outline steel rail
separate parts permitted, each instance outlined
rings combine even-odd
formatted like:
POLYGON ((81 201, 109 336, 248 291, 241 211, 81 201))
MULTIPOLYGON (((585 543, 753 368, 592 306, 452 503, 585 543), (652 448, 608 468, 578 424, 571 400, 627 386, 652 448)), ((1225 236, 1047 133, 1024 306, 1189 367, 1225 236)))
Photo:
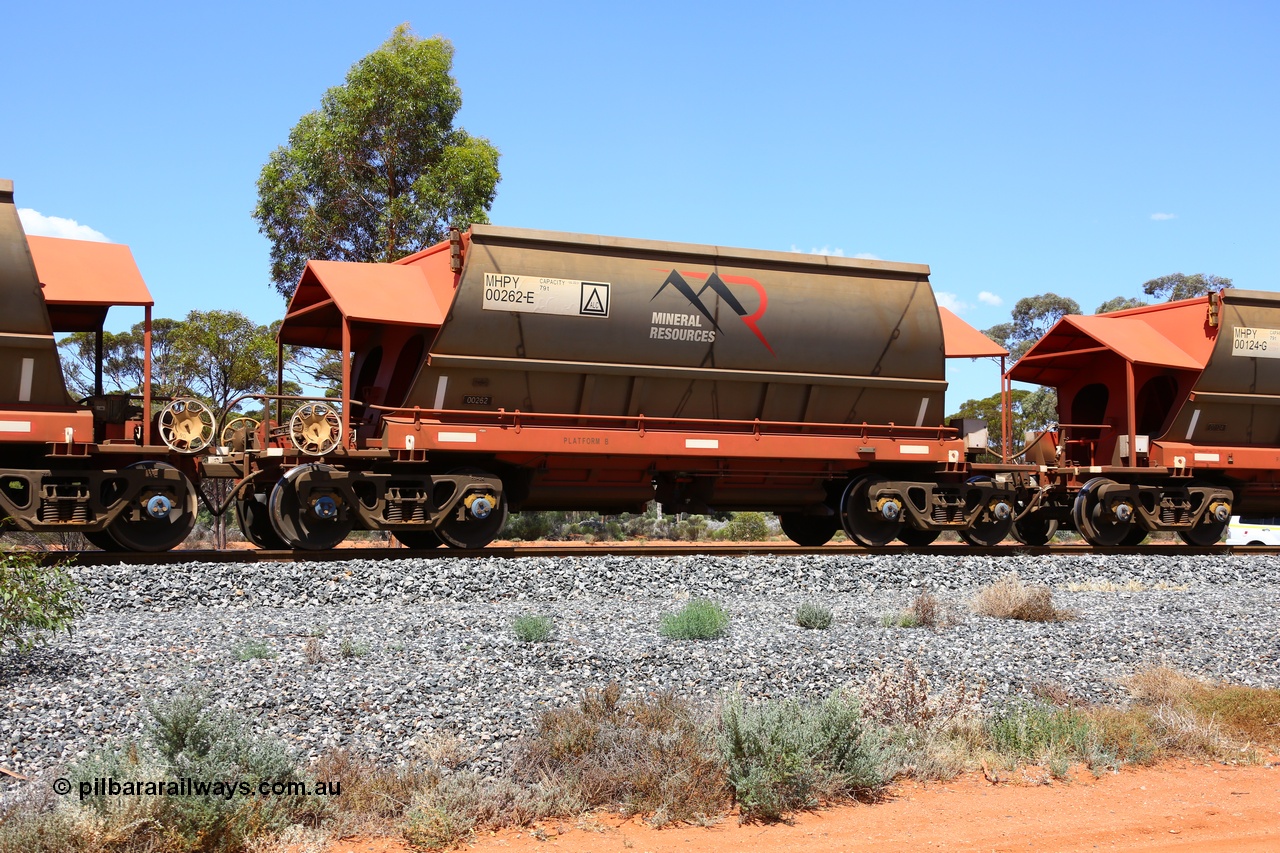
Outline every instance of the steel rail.
POLYGON ((980 548, 963 543, 937 543, 924 547, 893 545, 871 548, 845 544, 805 547, 784 543, 763 543, 672 543, 638 545, 625 543, 589 544, 504 545, 472 550, 446 548, 414 549, 399 547, 351 547, 320 551, 284 550, 179 550, 157 553, 122 553, 98 551, 54 551, 30 552, 34 558, 47 565, 66 561, 74 565, 127 565, 203 563, 340 562, 350 560, 565 557, 623 556, 640 557, 715 556, 727 557, 804 555, 813 556, 917 554, 961 558, 969 556, 1012 558, 1034 556, 1079 555, 1145 555, 1181 556, 1280 555, 1279 546, 1216 546, 1205 548, 1179 544, 1100 547, 1077 544, 1028 546, 1012 543, 980 548))

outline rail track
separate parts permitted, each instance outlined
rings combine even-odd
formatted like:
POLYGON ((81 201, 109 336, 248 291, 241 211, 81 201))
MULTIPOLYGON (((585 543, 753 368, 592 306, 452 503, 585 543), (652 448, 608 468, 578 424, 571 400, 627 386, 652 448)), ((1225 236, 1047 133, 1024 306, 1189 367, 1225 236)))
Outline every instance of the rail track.
POLYGON ((873 548, 844 544, 805 547, 779 542, 760 543, 578 544, 510 545, 471 550, 446 548, 412 549, 401 547, 356 547, 314 551, 239 549, 220 550, 176 550, 159 553, 119 553, 94 550, 32 552, 43 564, 51 564, 65 561, 80 565, 147 564, 179 564, 195 562, 248 563, 294 562, 337 562, 353 560, 373 560, 467 558, 495 558, 605 556, 661 557, 699 555, 732 556, 758 555, 886 555, 910 553, 938 555, 1000 557, 1012 558, 1045 555, 1094 555, 1158 553, 1163 556, 1228 555, 1280 555, 1280 546, 1216 546, 1207 548, 1170 544, 1159 544, 1134 547, 1097 547, 1081 544, 1067 544, 1031 547, 1011 543, 988 547, 977 547, 962 543, 936 544, 921 548, 898 545, 873 548))

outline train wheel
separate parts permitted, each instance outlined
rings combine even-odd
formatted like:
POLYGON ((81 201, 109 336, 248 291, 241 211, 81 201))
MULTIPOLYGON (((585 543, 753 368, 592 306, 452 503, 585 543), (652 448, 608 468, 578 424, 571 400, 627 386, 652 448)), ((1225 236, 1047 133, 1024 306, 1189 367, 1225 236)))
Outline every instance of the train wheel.
POLYGON ((334 548, 346 538, 355 524, 349 514, 343 512, 330 495, 322 495, 304 505, 297 488, 297 481, 304 473, 321 474, 333 470, 330 466, 314 463, 293 468, 283 476, 272 490, 268 503, 270 522, 276 533, 287 547, 308 550, 326 550, 334 548))
POLYGON ((166 463, 149 461, 132 464, 129 469, 160 470, 174 471, 178 476, 174 479, 164 478, 146 487, 140 495, 141 507, 140 519, 135 520, 121 514, 107 529, 109 536, 119 546, 116 550, 153 553, 171 550, 185 540, 195 526, 197 513, 197 497, 195 488, 186 475, 166 463))
POLYGON ((1229 520, 1222 522, 1210 519, 1207 523, 1204 521, 1192 528, 1178 531, 1178 535, 1185 544, 1200 547, 1208 547, 1217 543, 1229 524, 1229 520))
POLYGON ((880 509, 869 508, 868 499, 871 489, 884 482, 884 478, 870 475, 853 479, 845 489, 840 505, 840 515, 845 530, 851 539, 866 547, 883 546, 898 536, 903 527, 900 517, 901 507, 895 502, 880 509))
POLYGON ((1044 546, 1051 540, 1056 533, 1059 525, 1057 520, 1033 513, 1015 522, 1010 532, 1015 540, 1025 545, 1034 546, 1044 546))
MULTIPOLYGON (((1009 535, 1013 522, 1013 511, 1011 506, 1003 501, 998 504, 1000 511, 1006 514, 1000 519, 990 507, 986 507, 970 528, 958 531, 961 538, 970 545, 987 547, 997 545, 1009 535)), ((973 477, 965 485, 986 485, 992 482, 989 477, 973 477)))
POLYGON ((782 531, 789 539, 798 545, 808 547, 817 547, 826 544, 840 527, 837 516, 818 516, 799 513, 780 513, 778 517, 782 531))
MULTIPOLYGON (((494 540, 507 522, 508 511, 505 493, 494 494, 488 491, 467 493, 452 515, 444 519, 434 532, 449 547, 467 550, 482 549, 494 540)), ((461 469, 450 473, 457 475, 468 475, 480 477, 492 477, 486 472, 475 469, 461 469)))
POLYGON ((1133 529, 1132 515, 1122 518, 1110 508, 1104 505, 1096 494, 1101 487, 1114 484, 1110 479, 1098 477, 1087 481, 1078 492, 1072 507, 1072 518, 1077 530, 1088 543, 1095 546, 1114 546, 1120 544, 1133 529))
POLYGON ((83 535, 91 544, 105 552, 121 552, 124 550, 111 536, 107 529, 102 531, 86 532, 83 535))
POLYGON ((407 548, 417 550, 427 550, 441 547, 443 543, 435 531, 427 530, 417 530, 413 531, 398 531, 393 535, 407 548))
POLYGON ((239 526, 246 539, 260 549, 269 550, 284 550, 289 547, 272 526, 268 506, 268 493, 251 493, 246 496, 236 500, 236 515, 239 526))
POLYGON ((1121 546, 1132 547, 1140 545, 1147 539, 1149 532, 1135 523, 1130 531, 1119 543, 1121 546))
POLYGON ((941 531, 935 530, 922 530, 910 527, 904 524, 902 528, 898 533, 897 538, 905 544, 912 547, 924 547, 934 542, 939 536, 941 531))

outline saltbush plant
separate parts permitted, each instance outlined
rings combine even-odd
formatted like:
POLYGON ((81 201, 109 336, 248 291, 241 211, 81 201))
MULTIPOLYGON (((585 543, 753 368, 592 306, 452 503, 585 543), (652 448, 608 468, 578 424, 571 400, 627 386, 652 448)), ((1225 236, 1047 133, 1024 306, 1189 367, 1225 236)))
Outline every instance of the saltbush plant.
POLYGON ((4 551, 0 556, 0 654, 12 647, 23 653, 29 652, 37 646, 47 642, 50 636, 64 630, 70 635, 75 617, 82 612, 79 588, 63 566, 41 566, 32 556, 4 551))
POLYGON ((511 625, 513 632, 522 643, 531 643, 546 642, 552 639, 554 632, 554 623, 551 617, 543 615, 522 615, 514 619, 511 625))
POLYGON ((740 696, 731 696, 723 707, 717 743, 742 820, 778 820, 797 810, 813 807, 825 801, 872 794, 889 782, 882 770, 883 747, 877 729, 865 723, 857 700, 847 693, 834 693, 821 703, 808 705, 792 700, 748 704, 740 696))
POLYGON ((667 638, 681 640, 711 640, 723 636, 729 624, 729 614, 721 606, 707 599, 692 599, 681 610, 663 616, 660 633, 667 638))
POLYGON ((811 602, 806 602, 797 607, 794 615, 795 623, 800 627, 810 629, 826 629, 830 627, 833 620, 832 611, 827 607, 811 602))

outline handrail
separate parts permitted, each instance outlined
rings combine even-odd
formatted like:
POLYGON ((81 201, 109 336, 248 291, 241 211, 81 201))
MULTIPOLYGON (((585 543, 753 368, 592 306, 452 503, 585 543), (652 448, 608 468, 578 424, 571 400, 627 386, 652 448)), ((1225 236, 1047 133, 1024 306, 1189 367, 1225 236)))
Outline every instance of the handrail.
POLYGON ((657 417, 642 414, 632 415, 603 415, 539 412, 534 413, 502 409, 492 412, 472 410, 428 409, 416 406, 387 406, 368 404, 365 409, 382 412, 387 416, 412 417, 415 424, 427 419, 453 423, 472 421, 478 424, 493 424, 517 429, 552 421, 558 426, 598 425, 602 428, 633 430, 712 428, 723 430, 733 428, 745 434, 758 434, 770 431, 788 431, 849 432, 865 436, 886 431, 893 435, 945 438, 953 438, 959 435, 959 429, 945 426, 921 426, 894 424, 798 422, 794 421, 763 421, 759 419, 724 419, 657 417))

